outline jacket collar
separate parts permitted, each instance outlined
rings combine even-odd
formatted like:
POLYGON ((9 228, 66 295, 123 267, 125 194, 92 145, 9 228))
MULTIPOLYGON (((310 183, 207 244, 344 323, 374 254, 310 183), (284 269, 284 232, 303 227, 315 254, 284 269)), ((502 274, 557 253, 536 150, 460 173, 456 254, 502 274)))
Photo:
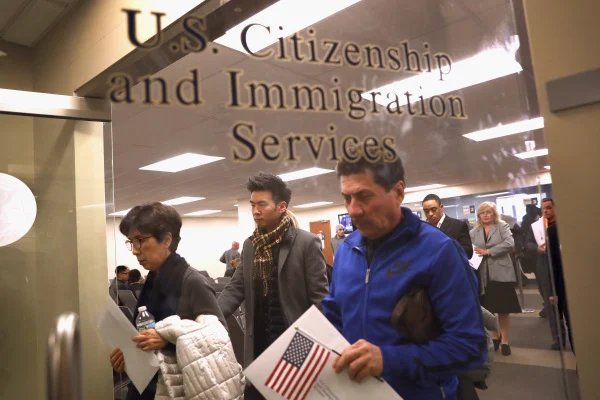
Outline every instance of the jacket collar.
MULTIPOLYGON (((422 222, 409 208, 401 207, 403 217, 401 221, 393 231, 383 238, 381 245, 392 242, 403 242, 417 235, 421 227, 422 222)), ((358 247, 366 245, 367 239, 357 230, 346 237, 345 242, 351 247, 358 247)))
POLYGON ((281 272, 282 269, 288 256, 294 239, 297 233, 296 229, 292 223, 289 228, 279 246, 278 267, 278 272, 281 272))

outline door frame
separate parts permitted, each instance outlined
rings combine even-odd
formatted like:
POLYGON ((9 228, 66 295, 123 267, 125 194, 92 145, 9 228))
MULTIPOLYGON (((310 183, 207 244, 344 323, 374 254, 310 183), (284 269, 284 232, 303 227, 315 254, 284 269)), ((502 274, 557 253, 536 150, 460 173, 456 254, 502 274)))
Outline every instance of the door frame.
POLYGON ((109 100, 51 94, 7 89, 0 89, 0 114, 16 115, 36 117, 58 118, 63 119, 102 122, 111 122, 111 104, 109 100))

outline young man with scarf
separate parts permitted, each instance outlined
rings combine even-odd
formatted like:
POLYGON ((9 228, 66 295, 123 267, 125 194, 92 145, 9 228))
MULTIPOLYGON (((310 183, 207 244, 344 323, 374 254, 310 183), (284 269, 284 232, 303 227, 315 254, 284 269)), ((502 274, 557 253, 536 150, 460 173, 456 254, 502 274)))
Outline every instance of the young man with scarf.
MULTIPOLYGON (((321 241, 314 235, 298 228, 294 218, 287 210, 291 199, 291 191, 281 178, 271 174, 259 173, 248 180, 247 188, 251 194, 250 202, 256 227, 251 237, 244 242, 240 263, 231 280, 218 298, 219 305, 226 318, 230 315, 245 301, 245 312, 246 327, 243 365, 246 367, 265 350, 294 322, 313 305, 319 307, 328 290, 328 282, 326 274, 326 264, 321 248, 321 241)), ((252 387, 247 387, 245 399, 262 399, 261 395, 252 387)))

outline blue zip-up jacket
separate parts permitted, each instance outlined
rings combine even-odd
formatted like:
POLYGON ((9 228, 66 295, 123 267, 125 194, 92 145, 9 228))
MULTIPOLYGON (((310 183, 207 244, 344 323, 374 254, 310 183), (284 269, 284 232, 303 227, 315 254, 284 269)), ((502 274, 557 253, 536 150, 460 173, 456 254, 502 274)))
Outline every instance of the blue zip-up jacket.
POLYGON ((363 339, 379 347, 383 357, 383 377, 404 400, 456 399, 457 375, 482 365, 487 356, 487 345, 478 298, 477 280, 461 247, 437 228, 421 221, 408 209, 403 207, 403 219, 393 232, 389 234, 375 251, 370 267, 367 262, 365 240, 358 231, 348 236, 338 249, 334 264, 332 282, 329 293, 321 303, 326 316, 351 344, 363 339), (444 332, 436 339, 420 345, 409 343, 391 324, 392 311, 402 296, 413 286, 423 286, 427 288, 434 312, 444 332))

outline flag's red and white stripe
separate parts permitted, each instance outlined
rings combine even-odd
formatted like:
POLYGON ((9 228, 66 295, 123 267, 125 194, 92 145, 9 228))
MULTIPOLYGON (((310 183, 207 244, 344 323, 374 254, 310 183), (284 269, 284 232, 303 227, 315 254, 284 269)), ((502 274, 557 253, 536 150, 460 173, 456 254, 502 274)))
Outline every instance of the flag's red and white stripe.
POLYGON ((304 400, 329 359, 330 354, 328 350, 315 343, 302 367, 298 368, 282 359, 279 362, 267 380, 265 385, 280 394, 286 399, 291 400, 304 400))

